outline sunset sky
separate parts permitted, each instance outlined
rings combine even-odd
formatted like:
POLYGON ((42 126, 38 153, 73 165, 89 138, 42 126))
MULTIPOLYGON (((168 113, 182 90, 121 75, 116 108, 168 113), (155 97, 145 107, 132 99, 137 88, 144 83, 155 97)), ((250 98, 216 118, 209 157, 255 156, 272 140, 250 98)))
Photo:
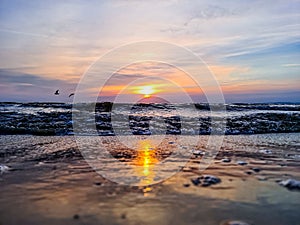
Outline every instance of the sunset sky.
MULTIPOLYGON (((86 1, 74 0, 66 1, 34 0, 30 1, 0 0, 0 101, 73 101, 67 96, 75 90, 80 78, 90 65, 102 55, 119 46, 138 41, 160 41, 172 43, 189 49, 204 60, 215 75, 222 89, 227 102, 300 102, 300 0, 252 1, 237 0, 231 1, 125 1, 86 1), (59 97, 53 94, 57 88, 61 91, 59 97)), ((171 85, 149 78, 149 74, 153 73, 164 78, 177 80, 187 92, 194 96, 201 95, 201 91, 179 69, 162 64, 156 64, 156 71, 146 63, 140 63, 119 70, 103 90, 103 96, 110 97, 116 95, 122 88, 122 83, 118 77, 128 81, 134 77, 140 80, 127 89, 126 94, 144 95, 139 87, 150 86, 159 94, 176 94, 176 88, 171 85)), ((89 90, 88 94, 95 95, 100 90, 89 90)))

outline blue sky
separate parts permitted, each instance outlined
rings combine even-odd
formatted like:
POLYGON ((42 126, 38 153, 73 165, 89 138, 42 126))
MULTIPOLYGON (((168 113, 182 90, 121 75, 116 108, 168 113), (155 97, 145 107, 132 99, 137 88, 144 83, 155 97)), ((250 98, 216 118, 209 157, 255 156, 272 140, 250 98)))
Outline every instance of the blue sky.
POLYGON ((0 4, 0 78, 1 82, 0 101, 70 101, 67 96, 74 91, 82 75, 98 57, 118 46, 137 41, 154 40, 168 42, 186 47, 202 58, 208 65, 214 73, 223 90, 226 102, 250 102, 279 101, 300 102, 300 39, 300 1, 291 0, 271 1, 208 1, 82 1, 78 0, 68 1, 33 0, 29 1, 2 0, 0 4), (52 95, 57 88, 61 90, 61 96, 52 95))

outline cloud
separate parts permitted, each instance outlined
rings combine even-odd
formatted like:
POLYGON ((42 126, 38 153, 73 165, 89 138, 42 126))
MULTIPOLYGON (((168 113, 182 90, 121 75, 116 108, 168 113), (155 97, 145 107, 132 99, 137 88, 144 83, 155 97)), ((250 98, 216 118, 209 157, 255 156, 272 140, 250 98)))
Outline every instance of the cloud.
MULTIPOLYGON (((292 84, 298 81, 297 74, 299 51, 298 41, 300 36, 299 13, 300 2, 296 0, 286 0, 265 1, 255 0, 250 2, 239 0, 220 1, 216 4, 209 0, 189 1, 95 1, 87 2, 82 0, 61 2, 48 0, 36 2, 25 1, 3 0, 0 6, 0 55, 1 81, 6 81, 1 91, 2 99, 9 98, 15 93, 30 99, 36 98, 40 99, 38 92, 51 93, 52 87, 61 86, 72 89, 79 78, 98 57, 116 47, 129 42, 152 40, 171 42, 188 48, 217 70, 219 74, 218 78, 223 85, 230 86, 250 84, 254 81, 268 83, 288 83, 292 89, 296 86, 292 84), (239 70, 230 70, 230 68, 247 68, 247 71, 239 70), (17 72, 3 68, 19 68, 17 72), (228 68, 222 71, 218 68, 228 68)), ((115 79, 120 82, 144 77, 150 74, 140 72, 141 68, 133 68, 116 75, 115 79)), ((162 77, 172 77, 165 68, 155 68, 150 65, 149 69, 160 73, 162 77)), ((177 60, 179 65, 188 63, 179 56, 177 60)))
POLYGON ((294 63, 292 64, 284 64, 281 66, 286 67, 300 67, 300 64, 294 63))
POLYGON ((55 100, 63 101, 67 100, 68 94, 76 88, 76 84, 56 79, 50 79, 41 77, 43 76, 22 73, 17 71, 11 70, 0 69, 0 79, 1 87, 0 92, 1 96, 0 100, 3 101, 57 101, 55 100), (59 97, 52 95, 56 89, 60 89, 61 95, 59 97))

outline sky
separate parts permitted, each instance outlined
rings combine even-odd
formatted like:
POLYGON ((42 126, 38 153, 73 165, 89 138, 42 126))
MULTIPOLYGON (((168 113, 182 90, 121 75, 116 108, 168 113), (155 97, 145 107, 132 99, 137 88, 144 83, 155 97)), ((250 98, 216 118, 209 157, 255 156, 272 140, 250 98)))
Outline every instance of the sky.
MULTIPOLYGON (((0 0, 0 101, 9 101, 28 102, 41 101, 70 102, 69 94, 75 91, 82 77, 101 56, 119 47, 131 43, 145 41, 156 41, 170 43, 186 48, 202 59, 216 78, 227 102, 300 102, 300 0, 259 0, 248 1, 240 0, 218 1, 205 0, 197 1, 144 1, 126 0, 122 1, 46 0, 40 1, 0 0), (55 89, 60 89, 60 95, 54 95, 55 89)), ((143 97, 143 87, 153 89, 156 95, 175 95, 178 91, 172 82, 182 85, 183 90, 196 99, 206 93, 198 87, 180 67, 158 63, 141 62, 116 70, 106 85, 87 90, 85 95, 99 95, 109 98, 124 94, 143 97), (123 83, 130 84, 124 90, 123 83), (149 77, 154 73, 157 79, 149 77)), ((178 56, 178 66, 185 60, 178 56)))

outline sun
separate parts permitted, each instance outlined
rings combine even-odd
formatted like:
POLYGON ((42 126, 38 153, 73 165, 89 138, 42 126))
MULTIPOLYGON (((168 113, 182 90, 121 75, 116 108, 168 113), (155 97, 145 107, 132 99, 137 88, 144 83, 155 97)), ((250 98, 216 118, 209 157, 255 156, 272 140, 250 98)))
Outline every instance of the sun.
POLYGON ((146 98, 150 97, 154 92, 155 94, 155 89, 151 86, 143 86, 139 89, 138 93, 143 94, 145 98, 146 98))

